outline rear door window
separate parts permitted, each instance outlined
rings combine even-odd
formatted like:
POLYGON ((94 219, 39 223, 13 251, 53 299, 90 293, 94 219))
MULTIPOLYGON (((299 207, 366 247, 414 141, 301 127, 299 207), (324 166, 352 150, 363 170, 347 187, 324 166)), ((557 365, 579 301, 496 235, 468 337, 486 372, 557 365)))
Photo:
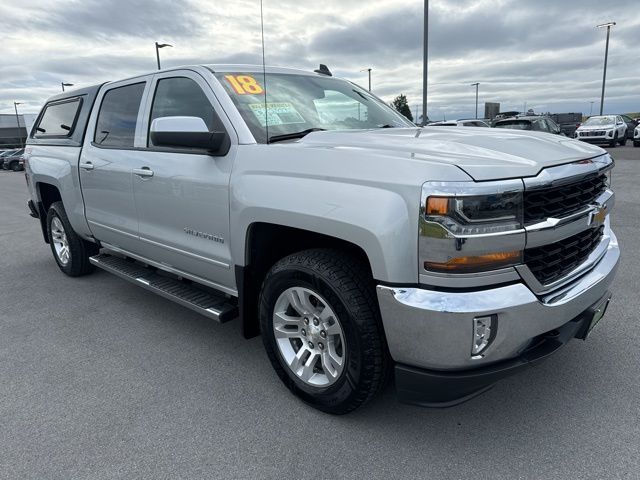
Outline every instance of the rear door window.
POLYGON ((98 116, 94 138, 94 143, 98 146, 121 148, 133 148, 134 144, 136 125, 139 110, 145 86, 144 82, 115 88, 105 92, 98 116))
POLYGON ((72 134, 81 101, 79 97, 64 102, 54 103, 47 105, 34 132, 34 137, 38 138, 51 137, 67 137, 72 134))

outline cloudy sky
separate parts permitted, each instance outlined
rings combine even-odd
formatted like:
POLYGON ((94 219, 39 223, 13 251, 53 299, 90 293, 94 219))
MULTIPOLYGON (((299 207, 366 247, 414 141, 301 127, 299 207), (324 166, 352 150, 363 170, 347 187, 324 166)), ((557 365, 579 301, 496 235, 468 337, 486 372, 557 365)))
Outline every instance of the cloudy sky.
MULTIPOLYGON (((593 100, 593 111, 598 110, 606 32, 594 26, 610 20, 618 22, 612 31, 605 112, 640 112, 640 0, 430 0, 429 116, 436 119, 474 116, 475 90, 468 84, 480 81, 480 111, 485 101, 498 101, 504 110, 528 108, 554 112, 579 111, 588 114, 593 100)), ((161 50, 163 67, 200 63, 261 63, 259 0, 87 0, 73 1, 1 0, 0 7, 0 113, 12 113, 14 100, 22 102, 21 111, 36 113, 46 98, 60 91, 61 80, 79 86, 123 78, 156 69, 154 41, 172 43, 174 47, 161 50)), ((421 101, 422 71, 422 0, 326 0, 311 2, 298 0, 264 0, 266 55, 267 64, 316 69, 318 63, 326 63, 334 73, 366 86, 367 78, 362 69, 372 67, 373 91, 390 102, 399 92, 407 95, 413 111, 421 101)))

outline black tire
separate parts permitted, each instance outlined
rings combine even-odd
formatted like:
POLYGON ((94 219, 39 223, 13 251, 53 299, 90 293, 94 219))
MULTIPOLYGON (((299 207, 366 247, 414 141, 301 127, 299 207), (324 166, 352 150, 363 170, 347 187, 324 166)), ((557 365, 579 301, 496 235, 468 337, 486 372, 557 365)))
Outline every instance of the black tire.
POLYGON ((613 138, 609 143, 609 147, 611 148, 615 148, 617 143, 618 143, 618 138, 617 131, 613 138))
POLYGON ((633 144, 634 147, 640 147, 640 141, 634 141, 633 144))
POLYGON ((627 137, 626 134, 625 134, 622 139, 621 139, 619 143, 620 143, 620 146, 625 146, 627 141, 627 137))
POLYGON ((93 271, 94 267, 89 261, 89 257, 97 254, 99 250, 98 246, 79 237, 73 229, 69 221, 62 202, 55 202, 49 208, 46 219, 47 233, 51 249, 55 260, 62 272, 69 276, 74 277, 85 275, 93 271), (65 264, 59 258, 54 245, 52 233, 52 222, 54 218, 58 218, 63 226, 68 244, 70 255, 69 261, 65 264))
POLYGON ((314 249, 293 254, 280 260, 269 271, 263 283, 259 303, 259 314, 264 346, 274 369, 287 388, 308 404, 322 411, 333 414, 345 414, 368 402, 380 391, 386 382, 389 366, 389 358, 375 293, 375 286, 366 266, 355 258, 340 251, 324 249, 314 249), (335 313, 343 329, 345 340, 345 368, 334 383, 326 387, 313 386, 301 381, 284 361, 273 332, 273 313, 277 299, 287 289, 295 286, 307 288, 319 293, 335 313))
POLYGON ((10 164, 10 169, 15 172, 21 171, 20 165, 19 162, 14 162, 10 164))

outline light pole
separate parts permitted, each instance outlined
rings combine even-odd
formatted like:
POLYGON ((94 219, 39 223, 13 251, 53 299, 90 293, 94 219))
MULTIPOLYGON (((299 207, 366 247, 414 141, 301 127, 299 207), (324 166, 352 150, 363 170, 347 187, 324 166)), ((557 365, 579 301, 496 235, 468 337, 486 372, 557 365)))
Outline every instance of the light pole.
POLYGON ((74 84, 70 83, 61 82, 62 92, 65 92, 65 86, 74 86, 74 84))
POLYGON ((427 121, 427 89, 428 67, 428 22, 429 0, 424 0, 424 14, 423 37, 423 88, 422 111, 422 125, 425 125, 427 121))
POLYGON ((159 71, 161 68, 159 52, 160 47, 161 48, 168 47, 172 47, 172 45, 168 44, 160 44, 157 42, 155 42, 156 53, 157 61, 157 67, 159 71))
POLYGON ((14 100, 14 106, 17 124, 18 130, 18 135, 20 139, 21 148, 24 148, 24 145, 20 131, 19 115, 18 114, 17 105, 21 105, 23 103, 21 102, 15 102, 14 100))
POLYGON ((603 115, 604 100, 605 92, 605 87, 607 67, 608 54, 610 33, 611 26, 615 26, 617 22, 611 22, 603 24, 597 25, 597 28, 602 28, 607 27, 606 43, 605 52, 604 66, 603 77, 601 98, 600 109, 600 115, 603 115))
POLYGON ((371 91, 371 73, 372 69, 370 68, 360 70, 360 72, 368 71, 368 89, 370 93, 371 91))
POLYGON ((479 82, 474 83, 470 84, 470 86, 475 86, 475 91, 476 89, 475 96, 476 94, 475 103, 475 117, 477 120, 478 116, 478 92, 479 82))

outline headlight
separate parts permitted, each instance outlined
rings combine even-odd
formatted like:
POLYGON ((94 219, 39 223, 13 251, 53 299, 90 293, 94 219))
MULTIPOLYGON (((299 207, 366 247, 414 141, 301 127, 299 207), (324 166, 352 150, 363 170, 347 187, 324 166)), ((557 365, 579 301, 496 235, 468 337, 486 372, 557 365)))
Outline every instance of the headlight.
POLYGON ((460 197, 428 196, 425 208, 425 219, 442 225, 454 234, 471 234, 496 233, 521 228, 522 218, 522 192, 508 192, 500 194, 460 197))
POLYGON ((435 182, 426 184, 423 188, 420 231, 421 238, 420 247, 422 266, 426 271, 439 272, 466 273, 497 269, 521 263, 524 244, 523 215, 523 183, 519 180, 476 183, 472 182, 443 183, 435 182))

